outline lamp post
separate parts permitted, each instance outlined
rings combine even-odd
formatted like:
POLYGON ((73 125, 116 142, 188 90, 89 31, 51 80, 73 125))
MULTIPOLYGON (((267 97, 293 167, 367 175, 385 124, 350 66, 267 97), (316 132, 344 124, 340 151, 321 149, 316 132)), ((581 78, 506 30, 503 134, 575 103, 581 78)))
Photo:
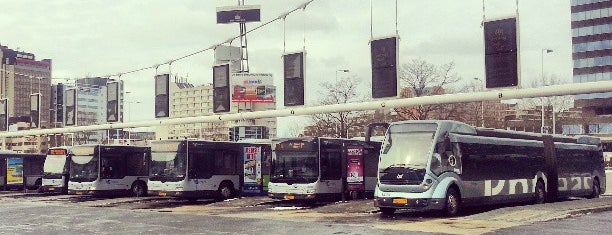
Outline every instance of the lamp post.
MULTIPOLYGON (((485 101, 481 100, 481 126, 484 127, 485 127, 484 120, 484 102, 485 101)), ((479 81, 483 83, 483 88, 484 86, 484 81, 483 81, 479 78, 476 77, 472 79, 479 81)))
POLYGON ((338 72, 342 72, 347 73, 351 71, 347 69, 337 69, 336 72, 335 82, 337 83, 338 76, 338 72))
MULTIPOLYGON (((551 53, 554 51, 551 49, 542 49, 541 52, 541 78, 543 83, 542 86, 545 86, 544 73, 544 53, 551 53)), ((542 101, 541 108, 541 133, 544 133, 545 127, 545 116, 544 101, 544 97, 542 97, 541 100, 542 101)))

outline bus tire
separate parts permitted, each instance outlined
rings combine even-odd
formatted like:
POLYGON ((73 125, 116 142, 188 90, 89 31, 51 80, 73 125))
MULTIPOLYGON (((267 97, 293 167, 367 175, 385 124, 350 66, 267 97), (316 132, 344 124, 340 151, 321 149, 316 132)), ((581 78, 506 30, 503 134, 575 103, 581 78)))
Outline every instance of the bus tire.
POLYGON ((460 195, 456 188, 454 187, 450 187, 447 191, 447 193, 445 199, 444 207, 443 212, 445 216, 449 217, 453 217, 459 214, 460 208, 460 195))
POLYGON ((537 204, 541 204, 545 203, 546 199, 546 193, 543 181, 542 180, 538 180, 536 184, 535 190, 534 193, 534 203, 537 204))
POLYGON ((234 190, 233 185, 232 183, 225 181, 227 182, 222 182, 218 189, 217 194, 218 198, 216 199, 220 201, 226 200, 232 198, 234 194, 234 190))
POLYGON ((381 207, 379 208, 382 214, 383 215, 387 216, 391 216, 395 213, 396 209, 395 208, 385 207, 381 207))
POLYGON ((147 189, 143 182, 139 181, 136 181, 133 185, 132 184, 131 191, 132 196, 137 197, 139 197, 146 196, 147 192, 147 189))
POLYGON ((593 183, 592 190, 592 194, 587 197, 587 198, 591 199, 592 198, 599 198, 601 191, 599 181, 597 178, 594 178, 593 183))

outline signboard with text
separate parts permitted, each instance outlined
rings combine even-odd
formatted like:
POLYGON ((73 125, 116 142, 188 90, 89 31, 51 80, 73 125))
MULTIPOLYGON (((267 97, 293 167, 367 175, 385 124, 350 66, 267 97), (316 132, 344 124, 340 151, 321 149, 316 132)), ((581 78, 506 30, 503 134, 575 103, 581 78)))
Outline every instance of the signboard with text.
POLYGON ((486 88, 497 88, 518 86, 519 82, 518 61, 517 24, 516 18, 509 18, 505 19, 484 22, 485 61, 486 79, 486 88))
POLYGON ((170 113, 169 106, 169 86, 170 74, 161 74, 155 76, 155 118, 169 117, 170 113))
POLYGON ((398 94, 397 60, 398 52, 398 37, 390 37, 381 39, 374 40, 370 41, 371 51, 372 81, 372 98, 379 98, 396 97, 398 94))
POLYGON ((221 64, 213 67, 213 113, 230 112, 230 92, 229 88, 230 64, 221 64))
POLYGON ((216 9, 217 23, 220 24, 236 23, 259 22, 260 20, 260 5, 241 5, 239 6, 235 6, 219 7, 216 9))
POLYGON ((299 52, 297 53, 287 54, 283 55, 284 69, 284 106, 297 106, 305 104, 305 83, 304 58, 305 52, 299 52))

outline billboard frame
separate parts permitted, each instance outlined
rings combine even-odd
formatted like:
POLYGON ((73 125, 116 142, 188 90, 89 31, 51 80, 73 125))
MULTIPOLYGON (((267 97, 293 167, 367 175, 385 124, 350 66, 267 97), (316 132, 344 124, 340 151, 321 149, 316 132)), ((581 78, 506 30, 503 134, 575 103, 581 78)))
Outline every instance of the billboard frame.
POLYGON ((504 16, 496 17, 484 20, 482 28, 483 28, 483 44, 482 48, 483 54, 483 62, 484 60, 483 67, 484 75, 483 86, 483 90, 487 91, 488 90, 511 89, 517 89, 521 86, 522 82, 521 75, 521 62, 520 57, 521 57, 520 34, 520 22, 518 14, 508 15, 504 16), (487 71, 486 64, 486 41, 485 24, 489 22, 507 20, 510 19, 515 19, 515 29, 516 51, 516 62, 517 66, 516 67, 517 81, 515 86, 510 86, 488 87, 487 71))
MULTIPOLYGON (((286 52, 282 55, 283 63, 283 106, 288 107, 297 107, 306 105, 306 96, 307 92, 306 85, 306 61, 307 53, 304 49, 300 51, 286 52), (301 68, 300 74, 303 84, 302 96, 302 100, 301 104, 287 104, 287 79, 285 70, 286 68, 285 61, 285 57, 289 55, 294 55, 296 54, 300 54, 302 55, 301 60, 301 68)), ((295 79, 295 77, 291 77, 293 78, 288 78, 291 79, 295 79)))
POLYGON ((371 89, 371 95, 373 100, 385 99, 400 98, 401 94, 401 85, 399 81, 399 45, 400 39, 399 35, 395 34, 393 35, 381 37, 371 38, 369 42, 370 48, 370 54, 371 77, 372 86, 371 89), (374 98, 374 83, 373 79, 374 73, 374 68, 372 58, 372 42, 375 41, 383 40, 388 39, 392 39, 390 38, 395 38, 395 74, 396 80, 395 78, 396 87, 395 96, 381 97, 374 98))

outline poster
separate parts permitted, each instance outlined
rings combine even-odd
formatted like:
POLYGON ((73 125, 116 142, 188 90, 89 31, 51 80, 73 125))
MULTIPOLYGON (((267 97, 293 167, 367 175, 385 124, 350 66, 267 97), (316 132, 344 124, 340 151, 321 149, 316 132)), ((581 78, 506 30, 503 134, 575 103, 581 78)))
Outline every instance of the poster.
POLYGON ((7 184, 22 184, 23 182, 23 159, 21 158, 8 158, 7 161, 7 184))
POLYGON ((262 151, 261 147, 244 147, 244 181, 243 192, 248 193, 260 193, 262 189, 261 157, 262 151))
POLYGON ((275 94, 276 90, 273 84, 273 79, 272 74, 258 73, 233 73, 231 76, 232 98, 232 102, 241 102, 264 103, 270 103, 275 102, 275 94))
POLYGON ((361 190, 365 190, 364 173, 364 166, 363 168, 364 160, 364 153, 363 155, 364 150, 362 146, 348 146, 347 149, 347 178, 348 190, 355 191, 361 190))

